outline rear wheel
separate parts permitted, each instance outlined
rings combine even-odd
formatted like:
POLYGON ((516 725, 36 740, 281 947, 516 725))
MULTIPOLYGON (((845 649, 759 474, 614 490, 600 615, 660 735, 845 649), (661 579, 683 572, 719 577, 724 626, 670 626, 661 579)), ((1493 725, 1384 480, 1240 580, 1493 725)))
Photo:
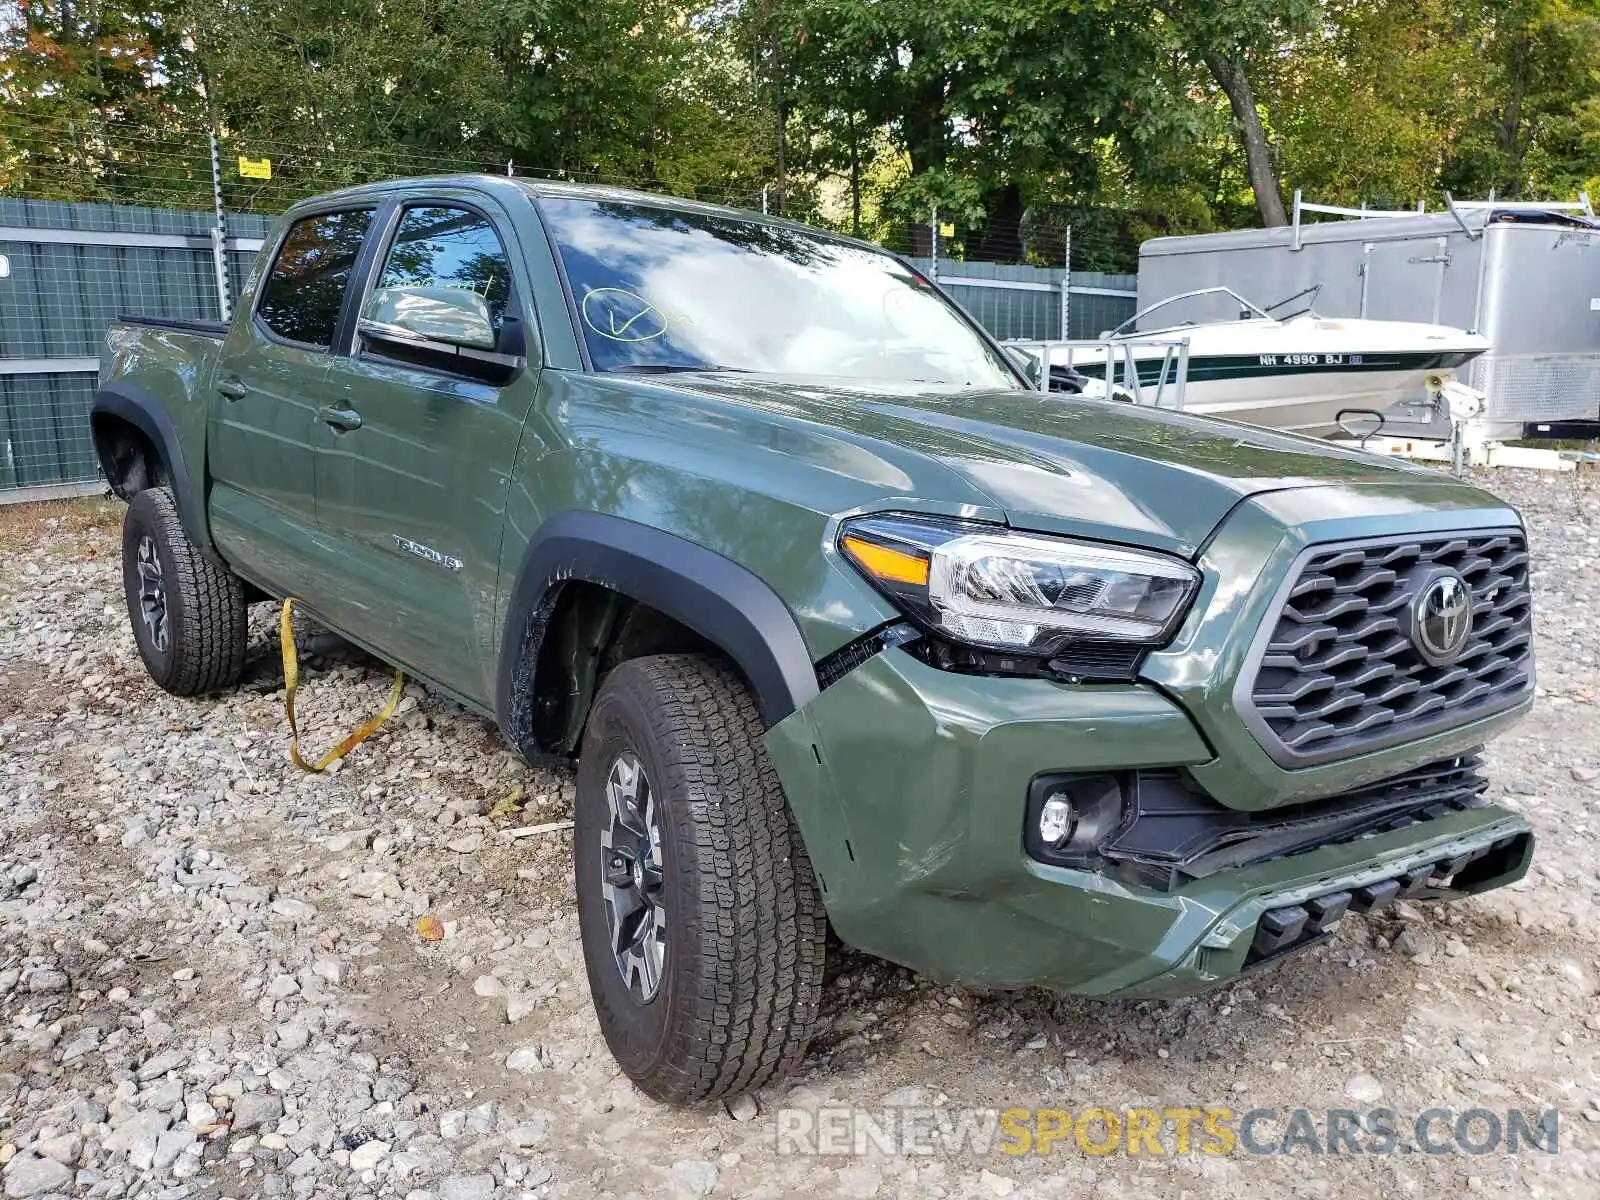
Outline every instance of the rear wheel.
POLYGON ((580 925, 591 992, 604 1037, 624 1072, 648 1095, 666 1102, 689 1102, 748 1091, 785 1075, 799 1063, 814 1024, 821 989, 825 923, 810 864, 773 769, 759 741, 763 730, 754 696, 728 665, 708 656, 679 654, 630 659, 609 674, 597 697, 585 732, 578 776, 575 848, 580 925))
POLYGON ((132 631, 140 655, 154 683, 175 695, 190 696, 224 689, 238 682, 243 670, 247 624, 244 582, 197 551, 185 534, 170 489, 148 488, 134 495, 125 515, 123 535, 123 582, 132 631))

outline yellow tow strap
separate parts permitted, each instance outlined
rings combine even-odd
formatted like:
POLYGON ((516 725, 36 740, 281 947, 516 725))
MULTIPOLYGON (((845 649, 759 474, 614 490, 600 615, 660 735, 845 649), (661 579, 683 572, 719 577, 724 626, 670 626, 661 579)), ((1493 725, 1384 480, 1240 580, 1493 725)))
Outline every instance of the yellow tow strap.
POLYGON ((298 686, 298 660, 292 626, 293 598, 285 598, 280 619, 280 642, 285 681, 285 709, 291 736, 290 755, 296 767, 309 772, 320 772, 346 755, 378 729, 396 710, 403 694, 404 676, 398 669, 387 700, 382 709, 313 764, 305 760, 300 753, 295 713, 295 699, 298 686))

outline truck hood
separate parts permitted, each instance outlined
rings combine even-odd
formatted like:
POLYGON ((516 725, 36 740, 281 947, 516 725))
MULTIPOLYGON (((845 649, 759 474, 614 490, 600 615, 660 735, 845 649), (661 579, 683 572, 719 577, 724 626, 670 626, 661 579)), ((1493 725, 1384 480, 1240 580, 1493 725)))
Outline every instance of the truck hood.
POLYGON ((868 387, 740 374, 680 376, 670 386, 809 425, 812 436, 791 441, 790 452, 803 454, 813 446, 820 461, 837 461, 828 444, 842 438, 853 445, 855 462, 863 451, 916 484, 909 491, 926 499, 994 508, 1016 527, 1136 540, 1191 556, 1240 500, 1266 492, 1308 487, 1343 489, 1440 483, 1440 476, 1306 438, 1178 412, 1034 391, 991 391, 874 382, 868 387))

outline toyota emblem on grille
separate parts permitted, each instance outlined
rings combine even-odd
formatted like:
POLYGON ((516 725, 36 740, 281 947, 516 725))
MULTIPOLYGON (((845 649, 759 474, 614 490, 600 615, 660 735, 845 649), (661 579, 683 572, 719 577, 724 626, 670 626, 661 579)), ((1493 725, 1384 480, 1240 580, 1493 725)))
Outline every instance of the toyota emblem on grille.
POLYGON ((1472 619, 1472 597, 1462 577, 1452 572, 1436 576, 1419 593, 1413 607, 1412 639, 1422 657, 1437 666, 1449 664, 1461 653, 1471 633, 1472 619))

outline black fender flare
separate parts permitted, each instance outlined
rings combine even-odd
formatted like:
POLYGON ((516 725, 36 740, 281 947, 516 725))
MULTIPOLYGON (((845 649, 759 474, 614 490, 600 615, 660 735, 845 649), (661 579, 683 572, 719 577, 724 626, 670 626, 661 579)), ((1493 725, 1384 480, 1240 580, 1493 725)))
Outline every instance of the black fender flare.
POLYGON ((97 418, 103 415, 125 421, 139 430, 158 452, 168 473, 183 528, 192 544, 208 552, 213 550, 203 522, 204 495, 182 454, 176 429, 159 399, 141 386, 117 379, 97 390, 91 404, 89 416, 96 454, 106 479, 123 499, 129 499, 114 482, 116 466, 108 457, 108 447, 96 428, 97 418))
POLYGON ((538 528, 524 552, 502 629, 496 689, 496 717, 511 747, 530 758, 539 753, 530 726, 534 674, 542 641, 563 583, 573 579, 601 585, 657 610, 695 631, 730 657, 751 683, 768 729, 816 697, 819 689, 814 663, 789 608, 764 581, 732 560, 680 537, 618 516, 575 510, 555 514, 538 528))

